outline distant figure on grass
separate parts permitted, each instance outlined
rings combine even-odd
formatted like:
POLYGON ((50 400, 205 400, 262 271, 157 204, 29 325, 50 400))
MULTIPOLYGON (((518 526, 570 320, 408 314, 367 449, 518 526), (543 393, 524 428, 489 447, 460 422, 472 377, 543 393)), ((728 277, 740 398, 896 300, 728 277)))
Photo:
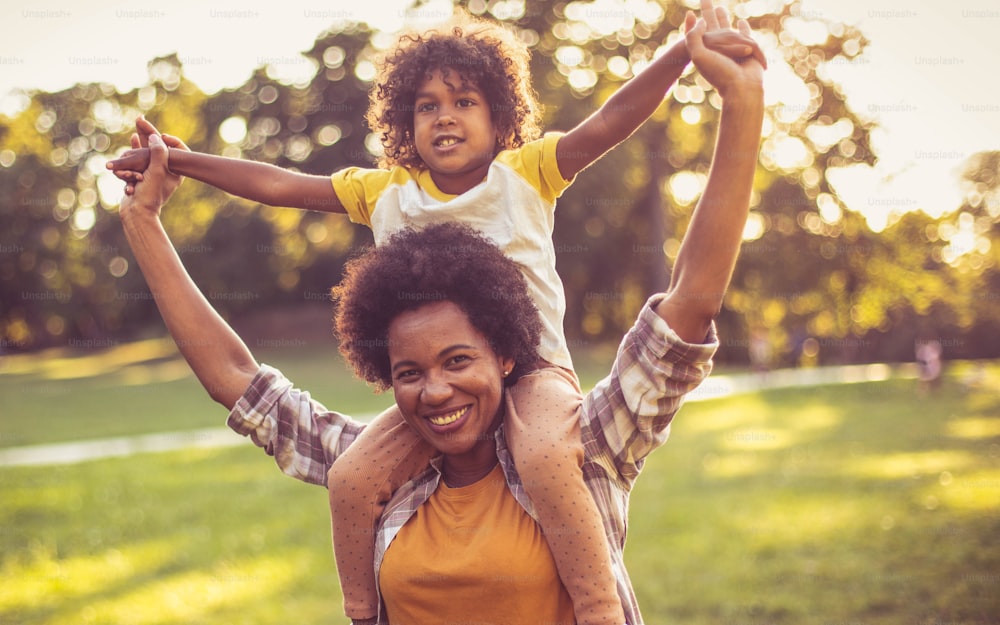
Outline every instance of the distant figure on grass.
POLYGON ((748 351, 752 371, 763 376, 770 370, 771 366, 772 351, 769 334, 766 328, 762 327, 756 327, 750 332, 750 337, 748 351))
MULTIPOLYGON (((692 58, 685 39, 675 44, 645 70, 620 88, 596 113, 565 134, 552 132, 538 138, 539 109, 530 84, 528 48, 503 26, 461 14, 443 29, 402 36, 380 65, 366 118, 385 148, 379 169, 347 168, 328 177, 301 174, 265 164, 186 151, 176 138, 166 136, 169 170, 259 203, 347 214, 352 221, 371 227, 378 246, 402 229, 444 222, 464 222, 485 234, 524 270, 531 295, 543 318, 538 362, 519 364, 524 373, 510 391, 515 410, 507 413, 508 436, 518 472, 531 478, 524 483, 580 624, 619 625, 626 622, 599 512, 584 480, 578 420, 582 396, 563 332, 565 297, 556 269, 552 239, 554 203, 578 173, 633 133, 654 111, 692 58)), ((394 406, 382 414, 332 467, 329 479, 334 548, 348 616, 357 621, 371 621, 379 611, 373 541, 377 522, 392 494, 428 467, 434 450, 420 440, 394 406)), ((703 17, 715 25, 699 37, 700 45, 733 59, 765 61, 747 28, 730 29, 727 11, 702 0, 703 17)), ((159 131, 140 117, 132 149, 107 165, 127 183, 126 194, 133 193, 150 161, 147 139, 159 131)))
POLYGON ((915 342, 915 356, 918 369, 919 390, 923 396, 939 386, 942 369, 941 357, 942 353, 942 346, 940 341, 935 338, 918 338, 915 342))

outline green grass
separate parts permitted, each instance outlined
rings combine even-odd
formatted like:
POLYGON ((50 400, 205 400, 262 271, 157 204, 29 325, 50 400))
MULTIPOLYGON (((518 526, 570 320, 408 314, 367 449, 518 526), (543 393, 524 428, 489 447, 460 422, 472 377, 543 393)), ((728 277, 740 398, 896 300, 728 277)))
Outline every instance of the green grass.
POLYGON ((1000 623, 1000 432, 1000 370, 994 366, 980 388, 968 390, 952 379, 940 391, 921 397, 912 381, 901 380, 845 386, 762 392, 685 407, 676 423, 668 446, 651 457, 633 495, 628 556, 643 607, 652 622, 674 621, 692 624, 786 623, 907 625, 1000 623))
MULTIPOLYGON (((169 339, 153 339, 95 352, 91 350, 81 357, 81 351, 50 350, 36 354, 0 357, 0 394, 4 403, 4 416, 0 432, 0 448, 75 440, 224 426, 226 411, 208 397, 169 339)), ((321 345, 312 347, 295 347, 254 350, 258 360, 280 368, 301 388, 310 390, 315 398, 347 414, 372 414, 393 403, 391 394, 374 395, 370 387, 349 374, 334 346, 321 345)))
MULTIPOLYGON (((169 339, 152 339, 102 350, 54 349, 28 355, 0 356, 0 394, 3 418, 0 422, 0 448, 223 426, 227 412, 208 397, 169 339)), ((314 345, 254 350, 258 361, 280 368, 296 385, 311 392, 314 397, 331 408, 352 415, 373 415, 393 403, 391 392, 375 395, 370 387, 350 373, 331 341, 314 345)), ((579 358, 578 371, 584 386, 591 385, 606 374, 614 353, 612 346, 593 349, 579 358)))
POLYGON ((338 622, 341 600, 330 545, 325 491, 283 477, 262 453, 253 448, 152 454, 64 467, 0 470, 3 495, 0 583, 0 623, 36 624, 129 623, 281 623, 338 622))
MULTIPOLYGON (((964 388, 958 367, 938 391, 920 397, 912 380, 765 392, 687 405, 676 420, 670 443, 651 457, 632 495, 627 560, 647 623, 738 625, 968 625, 1000 622, 1000 388, 999 362, 975 388, 964 388)), ((344 622, 330 547, 326 492, 282 476, 271 460, 247 443, 247 447, 141 455, 63 467, 0 468, 0 624, 256 624, 344 622)), ((76 404, 73 414, 59 414, 60 427, 94 431, 86 423, 125 401, 111 392, 107 376, 125 375, 118 370, 75 380, 73 390, 51 398, 53 414, 76 404)), ((174 427, 190 418, 195 428, 220 424, 225 412, 179 381, 164 381, 153 407, 174 427)), ((301 350, 282 365, 307 388, 324 389, 323 355, 307 358, 301 350)), ((51 440, 48 419, 27 419, 19 428, 26 440, 51 440)), ((45 374, 20 373, 26 396, 55 383, 45 374)), ((318 398, 333 405, 338 397, 328 393, 318 398)), ((358 401, 369 391, 360 385, 358 401)))

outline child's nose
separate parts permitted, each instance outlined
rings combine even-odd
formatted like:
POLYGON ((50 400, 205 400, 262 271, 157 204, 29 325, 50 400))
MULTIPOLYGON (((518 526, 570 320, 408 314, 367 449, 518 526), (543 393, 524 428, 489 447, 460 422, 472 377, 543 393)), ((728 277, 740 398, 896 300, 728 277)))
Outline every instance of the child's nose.
POLYGON ((455 118, 453 110, 449 107, 442 107, 439 109, 439 113, 436 124, 441 125, 447 125, 451 124, 455 122, 455 118))

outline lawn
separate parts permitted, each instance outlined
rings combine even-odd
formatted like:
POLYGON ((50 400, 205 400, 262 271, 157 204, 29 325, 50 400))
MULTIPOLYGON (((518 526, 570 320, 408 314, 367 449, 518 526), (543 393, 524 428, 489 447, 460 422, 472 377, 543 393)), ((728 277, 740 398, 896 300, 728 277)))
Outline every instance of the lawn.
MULTIPOLYGON (((1000 364, 992 364, 974 388, 962 384, 968 370, 955 366, 941 389, 921 397, 912 379, 766 392, 689 404, 680 412, 668 445, 651 457, 632 497, 627 559, 647 622, 728 625, 803 624, 828 625, 968 625, 1000 622, 1000 383, 1000 364)), ((283 477, 268 458, 248 443, 247 447, 152 454, 49 468, 0 468, 0 624, 267 624, 344 622, 330 547, 325 491, 283 477)), ((48 412, 35 419, 12 419, 24 441, 62 440, 78 432, 144 431, 148 411, 121 427, 107 412, 121 413, 129 394, 109 395, 132 363, 88 377, 58 378, 53 369, 2 375, 0 385, 20 384, 15 405, 27 406, 40 389, 52 389, 48 412), (74 414, 64 412, 72 397, 74 414)), ((131 391, 170 428, 217 426, 225 416, 188 378, 158 379, 149 374, 152 389, 131 391)), ((269 360, 309 377, 302 387, 323 389, 325 353, 306 358, 300 350, 299 359, 269 360)), ((319 399, 362 401, 368 390, 363 387, 319 399)))
MULTIPOLYGON (((3 418, 0 422, 0 448, 223 426, 227 413, 204 392, 169 338, 142 341, 100 350, 49 349, 35 354, 0 356, 0 393, 3 418)), ((332 340, 309 342, 290 340, 291 346, 251 346, 257 360, 279 368, 301 388, 310 390, 315 398, 340 412, 360 416, 374 415, 392 403, 391 393, 375 395, 370 387, 349 372, 337 351, 332 340)), ((579 359, 577 369, 584 385, 591 385, 605 374, 614 355, 614 345, 591 349, 579 359)))

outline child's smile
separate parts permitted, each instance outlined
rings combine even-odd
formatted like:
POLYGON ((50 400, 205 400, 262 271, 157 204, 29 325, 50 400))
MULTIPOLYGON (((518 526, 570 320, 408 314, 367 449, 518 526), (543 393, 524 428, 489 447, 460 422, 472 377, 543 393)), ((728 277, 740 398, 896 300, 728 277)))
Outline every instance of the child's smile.
POLYGON ((490 104, 483 93, 475 86, 462 80, 461 74, 450 70, 434 70, 416 94, 414 112, 414 141, 417 151, 430 171, 432 179, 441 191, 451 194, 461 194, 477 185, 483 180, 496 152, 497 133, 492 121, 490 104))

